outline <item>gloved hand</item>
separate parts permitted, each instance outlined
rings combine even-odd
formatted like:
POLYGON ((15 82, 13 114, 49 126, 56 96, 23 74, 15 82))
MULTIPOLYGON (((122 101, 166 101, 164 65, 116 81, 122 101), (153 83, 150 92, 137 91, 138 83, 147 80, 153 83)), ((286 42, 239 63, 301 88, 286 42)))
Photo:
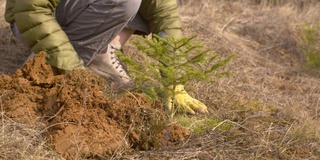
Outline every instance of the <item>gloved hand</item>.
POLYGON ((176 111, 181 111, 181 110, 187 113, 194 114, 196 113, 194 112, 204 113, 208 113, 207 107, 203 103, 198 100, 191 97, 185 90, 183 85, 178 85, 174 88, 174 92, 173 90, 173 86, 169 86, 166 100, 166 104, 165 104, 169 112, 171 112, 176 109, 178 110, 176 111), (173 91, 174 93, 171 92, 173 91))

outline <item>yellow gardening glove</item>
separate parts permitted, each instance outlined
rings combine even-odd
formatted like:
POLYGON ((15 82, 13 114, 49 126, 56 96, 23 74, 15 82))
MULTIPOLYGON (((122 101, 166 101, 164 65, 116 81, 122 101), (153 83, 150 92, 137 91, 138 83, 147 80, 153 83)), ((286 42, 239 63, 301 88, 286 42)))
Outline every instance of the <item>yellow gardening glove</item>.
POLYGON ((185 90, 183 85, 177 85, 174 90, 174 93, 172 93, 173 89, 173 85, 168 88, 169 90, 167 94, 166 105, 167 108, 170 113, 175 109, 178 111, 182 111, 181 110, 187 113, 194 114, 196 113, 194 112, 204 113, 208 113, 207 107, 203 103, 198 100, 191 97, 185 90))

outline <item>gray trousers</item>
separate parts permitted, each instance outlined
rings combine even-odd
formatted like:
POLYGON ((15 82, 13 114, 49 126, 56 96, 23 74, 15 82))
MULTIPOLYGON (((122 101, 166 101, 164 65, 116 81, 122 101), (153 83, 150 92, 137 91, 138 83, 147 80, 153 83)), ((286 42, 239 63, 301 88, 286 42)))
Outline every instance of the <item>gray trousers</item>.
MULTIPOLYGON (((84 60, 85 64, 88 65, 95 55, 106 52, 107 46, 120 32, 125 27, 138 31, 144 34, 149 34, 149 28, 146 23, 138 13, 137 13, 140 6, 141 0, 61 0, 54 13, 57 21, 60 25, 67 35, 71 43, 80 57, 84 60)), ((13 24, 12 29, 17 38, 23 41, 15 26, 13 24)))
POLYGON ((87 65, 94 57, 94 55, 106 52, 107 45, 119 34, 122 29, 126 27, 143 32, 148 35, 149 29, 146 23, 137 12, 140 6, 141 0, 61 0, 56 10, 55 15, 58 22, 69 38, 70 41, 79 55, 87 65))

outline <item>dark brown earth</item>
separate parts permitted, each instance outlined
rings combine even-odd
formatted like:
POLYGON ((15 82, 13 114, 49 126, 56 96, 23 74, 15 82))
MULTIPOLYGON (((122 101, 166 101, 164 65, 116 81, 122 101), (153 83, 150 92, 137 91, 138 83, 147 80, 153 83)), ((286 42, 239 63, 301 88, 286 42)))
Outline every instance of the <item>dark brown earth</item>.
POLYGON ((4 113, 18 123, 22 123, 38 127, 43 135, 47 140, 48 145, 61 155, 67 159, 74 159, 79 156, 89 158, 94 158, 109 157, 118 152, 125 150, 150 150, 173 146, 177 143, 184 141, 189 134, 188 130, 174 124, 168 125, 167 118, 162 108, 161 103, 155 102, 151 103, 143 96, 137 93, 122 93, 118 98, 111 98, 115 95, 105 93, 109 89, 105 84, 104 80, 94 75, 89 70, 76 70, 67 75, 60 75, 54 76, 52 70, 51 66, 47 65, 44 58, 45 53, 44 51, 26 64, 23 68, 16 71, 13 76, 1 75, 0 80, 0 93, 2 96, 4 113))

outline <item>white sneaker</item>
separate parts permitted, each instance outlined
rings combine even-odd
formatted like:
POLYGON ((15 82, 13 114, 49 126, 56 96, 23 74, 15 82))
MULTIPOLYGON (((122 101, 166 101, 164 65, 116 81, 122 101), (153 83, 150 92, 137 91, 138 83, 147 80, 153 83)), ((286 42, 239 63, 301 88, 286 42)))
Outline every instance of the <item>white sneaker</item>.
POLYGON ((88 68, 100 76, 108 80, 111 80, 117 84, 120 88, 124 89, 128 89, 132 87, 133 87, 133 81, 129 76, 127 73, 127 70, 123 63, 120 61, 116 55, 115 50, 120 50, 120 47, 117 48, 114 44, 109 44, 106 53, 99 54, 92 60, 88 66, 88 68))

